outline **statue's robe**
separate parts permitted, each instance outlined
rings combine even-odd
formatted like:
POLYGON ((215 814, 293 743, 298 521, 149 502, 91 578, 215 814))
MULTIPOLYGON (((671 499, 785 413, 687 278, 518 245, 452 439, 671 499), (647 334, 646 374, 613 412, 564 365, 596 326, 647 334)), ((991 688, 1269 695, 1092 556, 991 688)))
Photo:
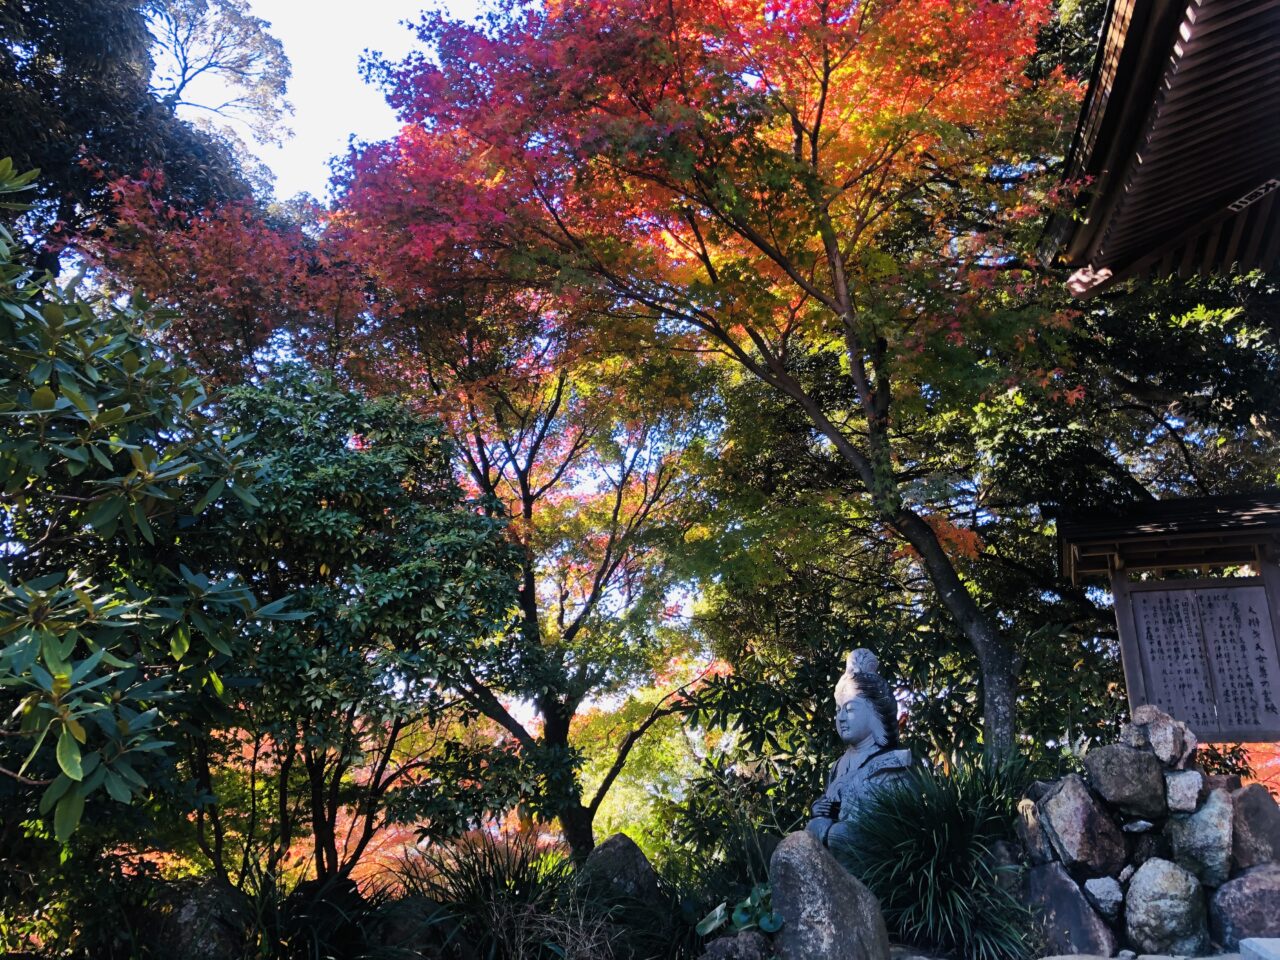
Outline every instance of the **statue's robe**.
POLYGON ((910 750, 884 748, 858 760, 853 751, 846 752, 832 765, 827 786, 821 798, 839 803, 837 818, 814 817, 805 828, 830 847, 835 840, 849 837, 863 801, 874 792, 901 780, 913 764, 910 750))

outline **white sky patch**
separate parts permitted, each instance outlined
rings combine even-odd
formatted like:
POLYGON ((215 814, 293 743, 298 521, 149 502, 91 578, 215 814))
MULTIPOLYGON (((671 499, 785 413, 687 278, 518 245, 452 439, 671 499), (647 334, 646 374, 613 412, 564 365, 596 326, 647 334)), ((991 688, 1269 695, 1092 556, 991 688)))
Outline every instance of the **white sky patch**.
POLYGON ((349 136, 368 141, 390 138, 399 127, 380 90, 363 82, 359 72, 359 61, 366 49, 380 52, 395 62, 417 46, 419 41, 403 21, 416 22, 424 9, 439 7, 455 18, 471 20, 479 7, 475 0, 365 0, 355 4, 334 0, 250 0, 251 14, 270 22, 270 33, 280 40, 293 68, 287 94, 296 112, 287 122, 296 133, 281 146, 261 146, 245 137, 248 147, 276 174, 276 195, 283 200, 303 191, 324 199, 329 181, 328 159, 346 153, 349 136))

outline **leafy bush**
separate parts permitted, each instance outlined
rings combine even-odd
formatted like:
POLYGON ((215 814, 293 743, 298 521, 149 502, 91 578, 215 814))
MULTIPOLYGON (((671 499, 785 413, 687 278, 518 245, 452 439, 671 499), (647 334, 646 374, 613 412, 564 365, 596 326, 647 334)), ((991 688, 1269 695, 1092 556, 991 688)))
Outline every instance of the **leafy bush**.
MULTIPOLYGON (((220 695, 236 632, 246 621, 282 616, 280 603, 259 607, 243 580, 209 571, 188 533, 196 517, 232 500, 250 505, 261 467, 243 451, 244 437, 229 437, 208 415, 208 398, 198 377, 166 356, 153 342, 164 325, 140 303, 85 298, 73 283, 64 288, 36 272, 14 238, 0 226, 0 706, 6 719, 0 732, 0 772, 23 788, 16 801, 29 808, 26 822, 51 814, 56 838, 64 842, 79 824, 87 803, 135 803, 154 789, 158 770, 169 761, 174 721, 192 712, 194 702, 220 695)), ((0 160, 0 207, 15 207, 2 198, 28 189, 32 177, 0 160)))
POLYGON ((756 884, 749 895, 737 903, 730 912, 728 900, 721 903, 696 926, 697 933, 704 936, 726 927, 734 933, 756 929, 771 934, 777 932, 782 927, 783 919, 772 907, 771 888, 768 884, 756 884))
POLYGON ((1204 744, 1199 747, 1196 754, 1196 762, 1206 774, 1225 775, 1238 775, 1244 777, 1253 777, 1255 772, 1246 745, 1239 743, 1232 744, 1204 744))
POLYGON ((253 867, 246 878, 245 890, 249 923, 247 951, 251 957, 266 960, 392 960, 417 955, 381 949, 380 937, 383 915, 392 902, 390 891, 382 887, 362 894, 355 883, 344 876, 292 883, 259 867, 253 867))
POLYGON ((191 779, 210 798, 193 824, 202 852, 223 879, 238 885, 246 861, 260 861, 268 873, 276 872, 294 842, 307 843, 318 879, 347 875, 384 825, 408 822, 434 834, 459 833, 489 811, 505 812, 522 796, 507 751, 480 741, 495 761, 486 768, 458 762, 474 715, 446 679, 479 648, 503 641, 515 602, 513 552, 501 516, 465 497, 450 473, 450 447, 438 423, 395 398, 370 399, 298 364, 280 364, 267 382, 225 389, 218 400, 223 422, 251 438, 242 448, 267 464, 255 491, 258 507, 215 509, 197 528, 210 556, 233 571, 263 600, 283 601, 305 617, 241 631, 242 669, 226 681, 237 694, 220 713, 186 732, 184 759, 191 779))
POLYGON ((881 791, 865 803, 850 842, 833 850, 838 859, 876 894, 883 908, 887 926, 894 938, 925 948, 952 952, 969 960, 1021 960, 1032 955, 1037 944, 1032 915, 1008 887, 1014 867, 1000 865, 997 843, 1011 840, 1016 805, 1026 784, 1025 766, 1020 760, 993 764, 977 759, 959 762, 948 772, 916 770, 901 783, 881 791))
POLYGON ((767 883, 769 860, 780 838, 803 826, 805 810, 794 802, 785 776, 794 769, 787 765, 787 757, 773 758, 755 765, 732 763, 721 757, 705 759, 700 773, 684 785, 684 794, 678 801, 660 800, 658 808, 665 835, 657 838, 659 868, 676 887, 705 902, 707 910, 722 900, 745 897, 754 886, 767 883), (779 792, 788 793, 780 805, 779 792))
POLYGON ((119 849, 104 849, 98 844, 102 830, 77 832, 68 844, 30 843, 21 852, 31 858, 20 863, 17 856, 0 858, 0 950, 0 956, 37 956, 57 957, 63 960, 130 960, 151 955, 145 952, 145 944, 166 884, 155 864, 119 849), (20 872, 33 871, 31 881, 21 889, 20 872))

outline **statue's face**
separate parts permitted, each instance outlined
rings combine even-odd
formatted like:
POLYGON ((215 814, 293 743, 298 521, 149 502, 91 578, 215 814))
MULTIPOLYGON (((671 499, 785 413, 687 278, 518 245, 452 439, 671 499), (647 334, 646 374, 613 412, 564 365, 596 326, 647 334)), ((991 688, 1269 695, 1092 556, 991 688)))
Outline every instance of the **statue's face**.
POLYGON ((836 714, 836 727, 838 734, 845 743, 854 744, 862 741, 869 737, 874 738, 882 737, 883 733, 880 721, 870 701, 863 696, 854 696, 838 708, 836 714))

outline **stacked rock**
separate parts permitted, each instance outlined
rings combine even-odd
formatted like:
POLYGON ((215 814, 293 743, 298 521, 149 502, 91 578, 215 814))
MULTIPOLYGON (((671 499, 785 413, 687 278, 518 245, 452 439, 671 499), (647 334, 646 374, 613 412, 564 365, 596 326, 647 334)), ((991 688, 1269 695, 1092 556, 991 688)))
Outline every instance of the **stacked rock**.
POLYGON ((1112 956, 1123 946, 1143 954, 1209 955, 1215 946, 1233 951, 1244 937, 1280 937, 1280 806, 1261 784, 1242 787, 1238 777, 1205 775, 1194 763, 1197 740, 1187 726, 1152 706, 1137 707, 1119 743, 1094 749, 1085 757, 1086 776, 1072 774, 1056 782, 1034 784, 1020 804, 1018 830, 1030 866, 1024 881, 1025 898, 1044 915, 1049 952, 1112 956))

